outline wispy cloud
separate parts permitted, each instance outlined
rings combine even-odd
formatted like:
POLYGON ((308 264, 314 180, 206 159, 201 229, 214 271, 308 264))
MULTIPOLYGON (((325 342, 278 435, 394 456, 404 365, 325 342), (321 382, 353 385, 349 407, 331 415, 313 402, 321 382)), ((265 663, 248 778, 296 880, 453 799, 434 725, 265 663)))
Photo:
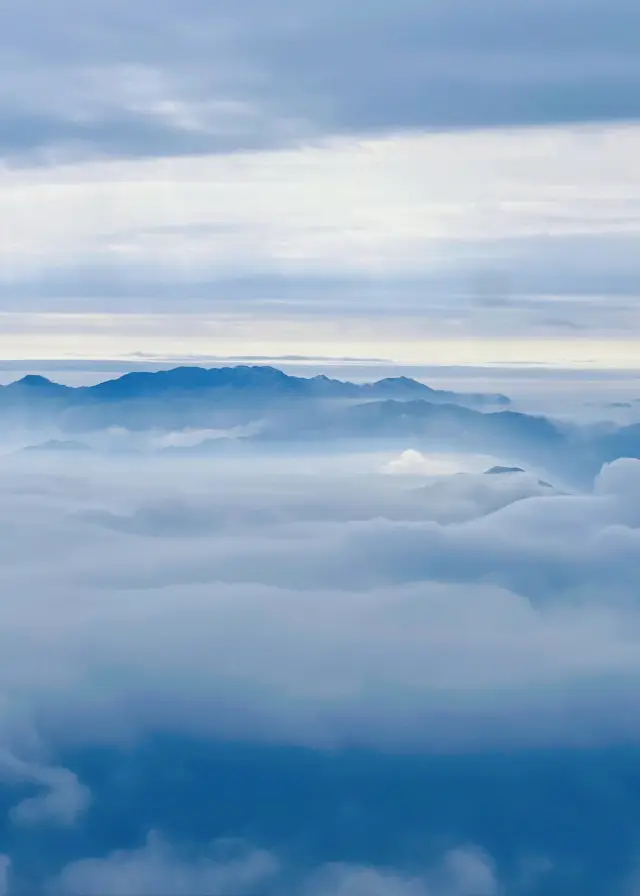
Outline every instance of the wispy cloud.
MULTIPOLYGON (((174 315, 169 329, 188 328, 189 313, 208 320, 224 341, 232 331, 248 345, 222 347, 225 354, 363 354, 354 343, 370 344, 364 354, 398 355, 373 342, 403 343, 409 335, 461 341, 470 336, 497 340, 530 337, 539 342, 552 338, 625 339, 635 326, 640 269, 636 267, 640 204, 635 183, 638 128, 623 128, 405 136, 359 142, 347 140, 299 150, 127 162, 87 163, 40 170, 2 173, 0 195, 6 237, 1 244, 0 304, 6 313, 137 313, 146 316, 148 335, 162 325, 159 313, 174 315), (299 343, 324 327, 334 328, 320 344, 301 350, 299 343), (352 346, 336 344, 336 333, 352 318, 352 346)), ((147 341, 131 348, 177 354, 202 353, 200 346, 155 347, 147 341)), ((120 342, 128 337, 124 323, 117 331, 120 342)))

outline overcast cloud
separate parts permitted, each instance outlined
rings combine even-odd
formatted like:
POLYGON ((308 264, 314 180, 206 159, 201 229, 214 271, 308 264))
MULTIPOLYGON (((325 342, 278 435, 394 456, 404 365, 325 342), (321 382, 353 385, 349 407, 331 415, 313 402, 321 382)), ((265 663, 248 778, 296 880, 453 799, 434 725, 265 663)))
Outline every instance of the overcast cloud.
POLYGON ((53 0, 47 6, 28 0, 4 6, 0 22, 4 52, 2 87, 2 144, 9 157, 39 156, 72 150, 137 156, 200 153, 269 146, 340 133, 396 131, 406 129, 498 126, 638 118, 640 75, 635 38, 640 22, 636 5, 629 0, 604 4, 598 0, 525 0, 517 4, 496 0, 372 2, 356 9, 336 1, 242 0, 232 5, 204 0, 128 3, 118 0, 87 5, 76 0, 53 0))
POLYGON ((356 10, 342 3, 263 0, 137 3, 52 0, 46 6, 27 0, 0 10, 0 206, 3 234, 0 244, 0 350, 7 357, 77 357, 80 339, 98 357, 122 357, 141 350, 166 356, 209 354, 379 354, 400 361, 432 360, 440 364, 439 346, 470 364, 509 360, 510 345, 521 360, 540 361, 566 352, 571 363, 632 364, 635 348, 623 345, 638 322, 638 185, 640 66, 635 51, 640 15, 631 0, 521 0, 367 2, 356 10), (126 315, 144 314, 144 328, 133 334, 126 315), (80 326, 72 314, 108 316, 80 326), (463 343, 473 335, 477 342, 471 355, 463 343))

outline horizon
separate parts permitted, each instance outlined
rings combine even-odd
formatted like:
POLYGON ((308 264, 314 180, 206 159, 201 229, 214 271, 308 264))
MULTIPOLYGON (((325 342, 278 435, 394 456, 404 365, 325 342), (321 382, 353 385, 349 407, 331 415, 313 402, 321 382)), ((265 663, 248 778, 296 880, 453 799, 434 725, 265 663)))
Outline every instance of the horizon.
POLYGON ((291 376, 306 378, 322 376, 357 383, 373 382, 387 378, 405 377, 428 384, 429 380, 454 383, 458 380, 466 381, 517 382, 521 379, 604 383, 625 381, 633 382, 637 373, 640 388, 640 369, 620 367, 578 366, 564 367, 524 362, 520 364, 452 365, 403 364, 387 360, 363 358, 264 357, 219 357, 205 356, 200 358, 189 357, 161 360, 123 359, 45 359, 0 361, 0 386, 12 384, 29 376, 41 376, 51 382, 66 385, 91 385, 121 377, 128 373, 143 372, 149 373, 175 370, 184 367, 212 370, 246 366, 272 368, 291 376))

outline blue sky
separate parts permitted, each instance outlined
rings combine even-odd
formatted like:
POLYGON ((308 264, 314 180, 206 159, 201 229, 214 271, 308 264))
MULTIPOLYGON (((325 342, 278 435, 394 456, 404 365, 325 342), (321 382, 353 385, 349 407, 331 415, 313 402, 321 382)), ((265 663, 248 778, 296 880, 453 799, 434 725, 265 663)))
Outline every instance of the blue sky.
POLYGON ((474 363, 511 360, 636 365, 634 331, 638 317, 640 198, 636 160, 640 149, 640 66, 636 50, 640 10, 629 0, 520 0, 398 1, 360 4, 251 0, 138 3, 27 0, 1 9, 0 209, 4 231, 0 247, 0 349, 4 357, 124 356, 137 350, 161 355, 281 353, 377 355, 407 362, 474 363))

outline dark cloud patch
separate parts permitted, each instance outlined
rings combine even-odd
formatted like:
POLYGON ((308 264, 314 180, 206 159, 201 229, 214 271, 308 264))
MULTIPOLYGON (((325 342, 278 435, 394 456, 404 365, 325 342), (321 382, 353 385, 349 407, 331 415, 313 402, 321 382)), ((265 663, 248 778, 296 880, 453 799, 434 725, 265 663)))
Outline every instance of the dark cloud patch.
POLYGON ((370 3, 360 12, 338 3, 245 0, 232 5, 214 2, 124 4, 101 2, 89 6, 73 0, 52 0, 45 11, 34 2, 4 7, 0 20, 6 59, 0 105, 7 125, 2 129, 0 145, 5 156, 25 160, 78 141, 84 152, 132 155, 208 152, 276 145, 329 133, 378 132, 409 128, 461 128, 638 118, 640 111, 640 69, 635 36, 640 28, 640 12, 632 0, 539 2, 528 0, 517 5, 500 0, 425 3, 414 0, 370 3))

